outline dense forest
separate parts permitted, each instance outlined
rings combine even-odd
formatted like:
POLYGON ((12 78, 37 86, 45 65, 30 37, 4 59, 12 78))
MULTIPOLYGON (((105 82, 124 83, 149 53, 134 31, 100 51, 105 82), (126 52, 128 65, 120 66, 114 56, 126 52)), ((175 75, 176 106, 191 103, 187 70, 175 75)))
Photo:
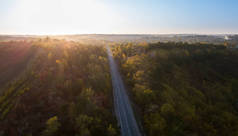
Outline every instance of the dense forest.
MULTIPOLYGON (((0 136, 16 136, 20 135, 29 136, 115 136, 120 135, 120 128, 115 116, 113 102, 113 91, 107 52, 103 42, 96 45, 83 44, 79 42, 60 40, 49 38, 38 39, 23 41, 14 41, 0 42, 0 136)), ((234 136, 238 136, 238 50, 221 45, 199 43, 195 44, 167 42, 168 43, 110 43, 114 57, 117 63, 127 89, 134 111, 137 120, 143 133, 148 136, 223 136, 227 135, 234 136)))
POLYGON ((161 43, 149 44, 145 43, 141 44, 128 43, 124 44, 114 44, 113 49, 114 55, 117 61, 127 87, 128 92, 133 102, 135 112, 137 113, 138 119, 142 122, 143 130, 147 136, 224 136, 238 136, 238 91, 238 51, 233 49, 229 49, 222 45, 176 43, 169 42, 167 43, 161 43))
POLYGON ((119 131, 113 111, 111 77, 110 78, 109 68, 106 51, 103 46, 84 45, 74 42, 69 42, 62 40, 57 40, 46 38, 32 41, 4 42, 0 42, 1 60, 1 64, 8 63, 5 65, 1 65, 0 70, 1 79, 0 114, 0 135, 13 136, 17 136, 21 135, 28 136, 61 136, 65 135, 86 136, 94 135, 101 136, 110 136, 119 135, 119 131))

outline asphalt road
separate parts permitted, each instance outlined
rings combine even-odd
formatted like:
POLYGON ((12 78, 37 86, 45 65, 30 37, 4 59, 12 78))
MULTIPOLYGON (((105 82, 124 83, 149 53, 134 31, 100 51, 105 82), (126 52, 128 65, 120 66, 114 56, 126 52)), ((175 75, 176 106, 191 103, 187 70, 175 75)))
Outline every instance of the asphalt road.
POLYGON ((122 136, 141 136, 138 125, 135 119, 133 111, 131 106, 130 101, 126 92, 126 90, 121 77, 118 71, 118 69, 116 64, 114 61, 111 50, 109 46, 107 46, 108 57, 109 61, 110 69, 112 80, 113 89, 114 105, 117 119, 120 126, 122 136))

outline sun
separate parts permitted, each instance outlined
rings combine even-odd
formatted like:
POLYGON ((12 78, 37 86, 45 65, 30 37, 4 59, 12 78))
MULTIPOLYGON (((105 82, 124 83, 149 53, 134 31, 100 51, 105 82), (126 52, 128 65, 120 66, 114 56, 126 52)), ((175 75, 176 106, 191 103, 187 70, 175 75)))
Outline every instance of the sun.
POLYGON ((113 29, 115 24, 115 20, 117 20, 120 18, 110 8, 110 7, 101 1, 97 0, 19 0, 15 8, 15 12, 13 13, 11 18, 15 18, 10 22, 16 22, 16 20, 19 24, 16 29, 18 29, 24 33, 24 32, 36 34, 68 34, 91 33, 105 33, 113 29))

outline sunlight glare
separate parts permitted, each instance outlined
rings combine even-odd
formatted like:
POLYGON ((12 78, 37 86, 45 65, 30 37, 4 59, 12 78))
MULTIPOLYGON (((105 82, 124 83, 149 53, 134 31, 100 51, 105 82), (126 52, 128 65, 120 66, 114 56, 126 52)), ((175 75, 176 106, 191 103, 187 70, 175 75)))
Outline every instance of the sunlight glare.
POLYGON ((11 22, 18 22, 18 30, 22 31, 22 33, 26 32, 36 34, 61 34, 92 33, 94 32, 103 33, 107 32, 114 27, 115 22, 112 22, 119 18, 117 15, 111 11, 109 7, 106 4, 102 3, 98 0, 20 0, 16 5, 14 13, 10 16, 11 22))

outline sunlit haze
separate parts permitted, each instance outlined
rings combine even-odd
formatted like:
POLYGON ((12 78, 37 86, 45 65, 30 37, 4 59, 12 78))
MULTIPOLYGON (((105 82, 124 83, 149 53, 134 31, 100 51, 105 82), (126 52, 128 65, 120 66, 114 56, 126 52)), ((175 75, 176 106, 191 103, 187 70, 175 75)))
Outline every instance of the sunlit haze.
POLYGON ((0 34, 83 34, 87 33, 108 34, 153 34, 176 33, 199 33, 204 34, 227 33, 238 33, 238 7, 237 9, 238 1, 234 0, 198 0, 191 2, 191 0, 133 0, 129 1, 123 0, 1 0, 0 5, 0 34))

